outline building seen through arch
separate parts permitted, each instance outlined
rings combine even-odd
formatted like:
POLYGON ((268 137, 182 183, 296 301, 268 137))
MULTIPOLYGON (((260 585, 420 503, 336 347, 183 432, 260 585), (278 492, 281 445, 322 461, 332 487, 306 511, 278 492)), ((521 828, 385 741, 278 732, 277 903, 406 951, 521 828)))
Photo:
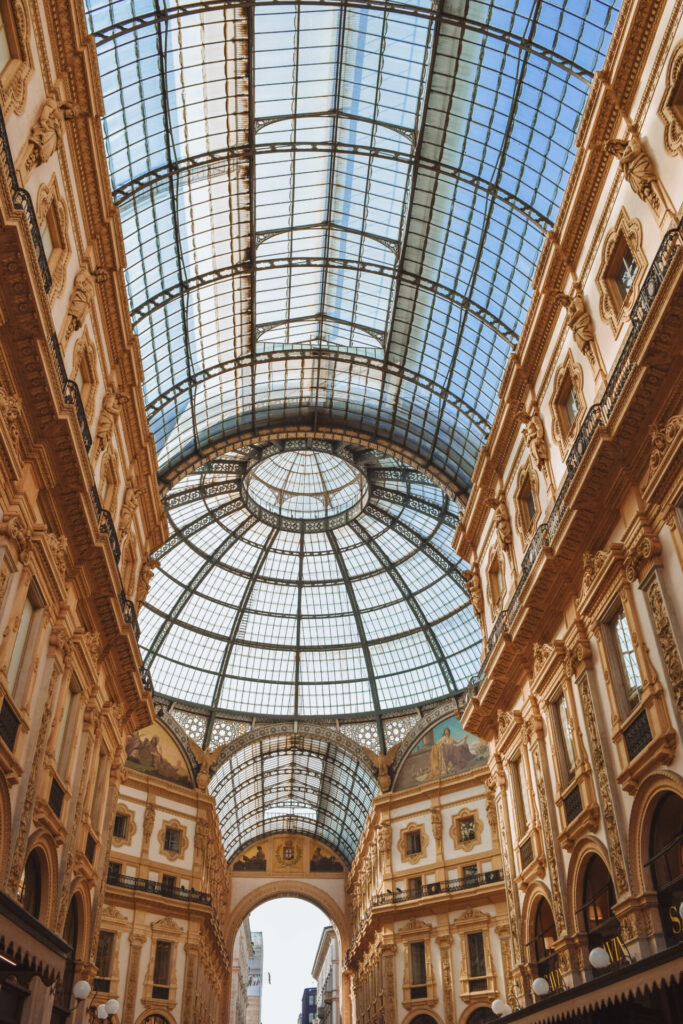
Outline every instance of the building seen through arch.
POLYGON ((683 28, 677 0, 386 1, 240 4, 95 0, 0 0, 0 1024, 258 1024, 269 947, 248 916, 271 898, 298 897, 328 917, 313 960, 315 1024, 484 1024, 488 1021, 675 1024, 683 1018, 683 406, 683 28))

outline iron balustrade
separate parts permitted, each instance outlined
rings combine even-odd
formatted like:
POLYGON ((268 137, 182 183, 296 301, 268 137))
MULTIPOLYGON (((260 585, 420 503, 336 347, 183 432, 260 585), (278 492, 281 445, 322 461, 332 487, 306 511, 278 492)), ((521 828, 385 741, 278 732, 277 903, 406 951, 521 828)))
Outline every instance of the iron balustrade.
MULTIPOLYGON (((125 592, 122 588, 118 595, 120 605, 122 610, 124 621, 132 625, 135 633, 136 639, 139 639, 140 633, 135 607, 132 601, 126 598, 125 592)), ((143 679, 143 686, 145 682, 143 679)))
POLYGON ((163 896, 187 902, 193 902, 208 906, 212 903, 210 894, 199 891, 192 888, 188 889, 182 886, 169 885, 165 883, 149 879, 125 875, 109 869, 106 883, 132 891, 163 896))
POLYGON ((624 739, 629 759, 632 760, 652 741, 652 736, 648 718, 644 708, 639 715, 634 719, 624 731, 624 739))
POLYGON ((39 227, 32 199, 28 191, 20 187, 13 161, 4 118, 0 110, 0 159, 10 183, 12 202, 15 209, 22 209, 27 219, 30 232, 44 286, 45 292, 49 292, 52 284, 52 279, 47 257, 44 250, 39 227))
POLYGON ((577 784, 567 795, 564 799, 564 804, 565 816, 567 825, 577 817, 583 811, 582 799, 580 789, 577 784))
POLYGON ((75 406, 77 419, 86 453, 89 453, 92 446, 92 436, 89 427, 79 388, 75 381, 69 379, 63 387, 63 395, 65 403, 75 406))
POLYGON ((426 884, 408 891, 391 891, 379 894, 372 899, 371 906, 375 907, 411 901, 429 896, 462 891, 473 888, 502 881, 502 870, 492 870, 467 878, 450 879, 426 884))
POLYGON ((607 424, 635 365, 630 358, 630 353, 644 323, 654 300, 678 251, 683 247, 683 220, 677 227, 667 232, 648 271, 630 314, 632 327, 605 389, 602 399, 587 411, 574 443, 566 459, 567 470, 563 484, 547 521, 538 527, 522 559, 519 580, 509 605, 498 616, 493 626, 486 645, 486 654, 482 668, 486 665, 503 632, 508 630, 520 608, 521 594, 542 549, 551 545, 567 512, 566 495, 599 426, 607 424))

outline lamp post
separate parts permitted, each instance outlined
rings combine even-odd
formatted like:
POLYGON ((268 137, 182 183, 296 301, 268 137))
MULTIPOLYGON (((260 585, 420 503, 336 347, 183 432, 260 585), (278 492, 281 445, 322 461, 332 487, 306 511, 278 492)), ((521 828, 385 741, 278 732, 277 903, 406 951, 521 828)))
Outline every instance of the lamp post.
MULTIPOLYGON (((91 1004, 88 1008, 88 1015, 93 1020, 106 1020, 119 1013, 120 1007, 118 1000, 112 998, 105 1003, 95 1006, 91 1004)), ((91 985, 85 980, 77 981, 72 990, 72 993, 78 1004, 89 997, 91 991, 91 985)))

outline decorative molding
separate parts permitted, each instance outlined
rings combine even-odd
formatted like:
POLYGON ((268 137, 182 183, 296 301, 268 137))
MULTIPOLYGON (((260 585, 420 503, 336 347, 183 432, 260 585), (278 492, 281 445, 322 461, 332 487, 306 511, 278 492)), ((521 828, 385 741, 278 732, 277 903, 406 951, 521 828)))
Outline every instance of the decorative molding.
POLYGON ((64 286, 67 266, 71 251, 69 240, 67 207, 59 192, 56 174, 53 174, 49 182, 40 185, 36 200, 36 216, 40 226, 52 212, 57 235, 57 239, 53 239, 53 250, 48 261, 49 268, 52 279, 52 286, 49 297, 53 299, 61 294, 64 286))
POLYGON ((429 837, 423 824, 411 822, 401 829, 399 838, 397 845, 402 860, 414 864, 427 857, 427 849, 429 842, 429 837), (419 832, 420 836, 420 850, 412 854, 407 853, 407 833, 412 832, 419 832))
POLYGON ((0 104, 5 117, 12 113, 21 114, 26 103, 27 83, 33 69, 29 36, 30 24, 27 8, 23 0, 8 0, 8 7, 11 13, 13 27, 16 34, 16 48, 19 54, 11 59, 0 76, 0 104))
POLYGON ((610 325, 615 335, 627 319, 634 300, 639 291, 648 266, 647 258, 642 247, 642 226, 639 220, 630 218, 622 207, 614 228, 607 233, 603 245, 601 261, 596 277, 600 298, 599 310, 601 318, 610 325), (621 238, 625 241, 636 263, 638 270, 626 296, 622 301, 612 278, 611 266, 615 250, 621 238))
POLYGON ((583 374, 581 367, 574 359, 570 350, 564 361, 556 370, 550 404, 553 437, 558 444, 563 459, 577 435, 587 409, 584 393, 583 374), (566 387, 568 379, 574 391, 579 407, 577 414, 572 423, 568 423, 562 399, 562 394, 566 387))
POLYGON ((118 803, 115 809, 114 816, 123 815, 127 817, 126 835, 123 837, 119 837, 112 834, 112 846, 119 847, 131 844, 132 838, 135 834, 137 830, 137 825, 135 815, 132 809, 123 803, 118 803))
POLYGON ((477 809, 463 808, 456 815, 452 816, 449 834, 452 839, 454 847, 468 852, 475 846, 480 843, 483 832, 483 825, 477 809), (463 825, 471 820, 472 824, 471 829, 467 828, 468 835, 463 835, 463 825))
POLYGON ((182 859, 189 843, 186 827, 180 823, 178 819, 175 818, 171 819, 164 819, 157 835, 159 843, 159 851, 161 855, 172 861, 182 859), (164 848, 166 829, 174 829, 180 833, 179 847, 179 851, 171 851, 164 848))
POLYGON ((673 50, 668 66, 666 77, 667 87, 657 113, 664 124, 664 145, 669 154, 673 156, 683 156, 683 112, 680 95, 683 90, 683 40, 673 50))
POLYGON ((657 641, 665 667, 668 680, 672 688, 681 717, 683 717, 683 666, 674 635, 657 574, 655 571, 644 587, 657 641))

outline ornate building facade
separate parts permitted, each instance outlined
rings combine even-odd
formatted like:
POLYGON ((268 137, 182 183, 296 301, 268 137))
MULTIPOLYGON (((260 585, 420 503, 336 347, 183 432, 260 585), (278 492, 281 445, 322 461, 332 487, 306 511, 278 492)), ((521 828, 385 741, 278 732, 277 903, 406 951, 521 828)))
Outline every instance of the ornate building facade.
POLYGON ((683 1015, 683 458, 683 32, 681 0, 591 1, 583 18, 563 3, 523 5, 383 4, 273 5, 134 5, 76 0, 0 0, 0 1024, 84 1024, 101 1010, 117 1024, 237 1024, 250 1018, 249 911, 278 894, 308 898, 328 913, 341 964, 336 985, 342 1024, 485 1024, 493 1020, 676 1023, 683 1015), (477 154, 488 129, 511 166, 460 164, 453 153, 477 154), (263 199, 264 182, 282 155, 311 162, 263 199), (329 159, 329 194, 318 224, 297 220, 314 205, 323 152, 329 159), (332 79, 274 83, 279 61, 332 79), (452 318, 462 317, 457 344, 435 348, 432 332, 452 318), (334 219, 364 194, 358 227, 334 219), (499 73, 513 51, 515 73, 499 73), (309 92, 325 98, 311 114, 309 92))

